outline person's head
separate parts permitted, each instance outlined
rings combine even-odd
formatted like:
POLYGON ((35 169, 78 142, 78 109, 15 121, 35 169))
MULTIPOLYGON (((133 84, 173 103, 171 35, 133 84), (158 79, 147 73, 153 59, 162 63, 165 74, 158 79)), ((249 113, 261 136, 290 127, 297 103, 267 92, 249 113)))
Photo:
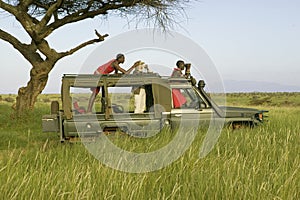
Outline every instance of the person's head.
POLYGON ((148 65, 143 62, 140 62, 138 66, 135 67, 135 72, 138 73, 143 73, 145 69, 146 71, 147 69, 147 73, 149 70, 148 65))
POLYGON ((184 70, 185 66, 185 65, 184 61, 180 60, 179 59, 176 63, 176 65, 180 70, 184 70))
POLYGON ((122 53, 118 54, 117 53, 116 59, 118 62, 119 63, 124 63, 125 59, 125 58, 124 54, 120 54, 122 53))

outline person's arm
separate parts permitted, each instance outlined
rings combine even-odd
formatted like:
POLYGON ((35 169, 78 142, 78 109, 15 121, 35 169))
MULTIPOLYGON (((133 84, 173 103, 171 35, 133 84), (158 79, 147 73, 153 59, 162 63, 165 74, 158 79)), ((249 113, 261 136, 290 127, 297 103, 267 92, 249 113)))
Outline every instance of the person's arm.
POLYGON ((137 61, 133 64, 134 65, 130 67, 126 72, 126 74, 130 74, 132 70, 133 70, 142 63, 140 62, 142 61, 137 61))
POLYGON ((117 62, 116 60, 113 64, 114 68, 115 68, 116 72, 119 71, 123 73, 124 74, 128 74, 136 67, 140 64, 140 61, 135 62, 134 65, 127 70, 126 70, 121 67, 120 66, 117 62))

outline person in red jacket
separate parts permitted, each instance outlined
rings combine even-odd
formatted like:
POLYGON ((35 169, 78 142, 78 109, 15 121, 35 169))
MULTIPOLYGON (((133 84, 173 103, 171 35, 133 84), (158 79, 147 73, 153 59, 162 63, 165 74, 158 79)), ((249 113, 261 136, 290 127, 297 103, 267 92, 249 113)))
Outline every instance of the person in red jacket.
MULTIPOLYGON (((175 108, 179 108, 187 102, 185 97, 184 96, 181 92, 180 89, 172 89, 173 107, 175 108)), ((179 59, 176 63, 177 68, 174 68, 172 73, 171 76, 172 77, 185 77, 185 75, 181 71, 185 69, 185 65, 184 61, 180 60, 179 59)))
MULTIPOLYGON (((133 66, 132 66, 127 70, 126 70, 119 66, 125 62, 125 56, 122 54, 117 54, 116 58, 111 60, 104 64, 98 67, 94 72, 94 74, 98 74, 105 75, 114 72, 117 74, 119 71, 124 74, 129 74, 135 67, 139 65, 140 61, 135 62, 133 66)), ((97 95, 100 91, 100 87, 90 89, 92 90, 92 94, 89 100, 89 102, 87 112, 91 112, 95 99, 97 95)))

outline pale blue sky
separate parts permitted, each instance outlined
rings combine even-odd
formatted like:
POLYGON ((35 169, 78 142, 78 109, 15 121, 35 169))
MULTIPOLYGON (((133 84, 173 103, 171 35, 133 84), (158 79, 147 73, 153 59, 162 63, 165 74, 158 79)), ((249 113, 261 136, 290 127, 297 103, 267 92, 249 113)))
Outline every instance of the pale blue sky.
MULTIPOLYGON (((203 48, 213 61, 221 76, 225 80, 250 81, 258 81, 280 83, 288 85, 300 86, 300 58, 299 54, 300 50, 300 0, 229 0, 225 1, 217 0, 205 0, 194 4, 186 12, 189 19, 182 22, 175 30, 194 41, 203 48)), ((109 33, 111 37, 136 28, 134 24, 127 26, 125 20, 118 18, 110 18, 106 21, 97 18, 64 27, 49 37, 50 44, 57 50, 66 50, 84 41, 94 38, 94 28, 103 33, 109 33)), ((0 49, 1 67, 3 71, 0 75, 0 93, 17 93, 18 88, 25 85, 29 79, 30 64, 9 44, 0 40, 0 49)), ((83 49, 71 56, 59 61, 50 74, 48 84, 44 92, 59 93, 61 76, 65 73, 78 73, 87 56, 101 44, 96 44, 83 49)), ((26 41, 26 35, 13 18, 6 17, 2 14, 0 18, 0 28, 10 32, 26 41)), ((125 63, 125 67, 132 63, 125 63)))

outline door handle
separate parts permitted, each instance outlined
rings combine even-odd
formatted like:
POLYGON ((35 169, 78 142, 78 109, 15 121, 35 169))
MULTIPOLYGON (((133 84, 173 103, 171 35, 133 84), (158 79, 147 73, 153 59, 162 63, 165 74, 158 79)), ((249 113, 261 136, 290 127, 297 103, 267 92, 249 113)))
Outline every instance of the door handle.
POLYGON ((183 115, 181 114, 175 114, 175 117, 181 117, 183 115))

